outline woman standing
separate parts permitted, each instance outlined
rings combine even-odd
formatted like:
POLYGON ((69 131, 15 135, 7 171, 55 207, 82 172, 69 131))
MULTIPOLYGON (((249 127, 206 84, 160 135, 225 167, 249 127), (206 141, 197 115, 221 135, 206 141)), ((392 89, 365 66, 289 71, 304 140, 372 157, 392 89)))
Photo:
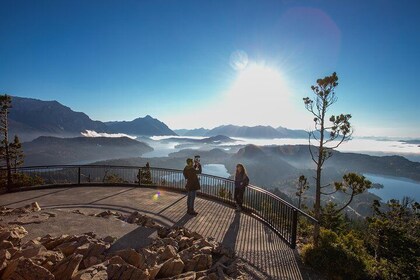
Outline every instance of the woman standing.
POLYGON ((236 204, 236 211, 238 212, 242 210, 243 198, 245 190, 249 183, 249 178, 243 165, 241 164, 237 164, 236 168, 235 181, 235 185, 234 196, 236 204))

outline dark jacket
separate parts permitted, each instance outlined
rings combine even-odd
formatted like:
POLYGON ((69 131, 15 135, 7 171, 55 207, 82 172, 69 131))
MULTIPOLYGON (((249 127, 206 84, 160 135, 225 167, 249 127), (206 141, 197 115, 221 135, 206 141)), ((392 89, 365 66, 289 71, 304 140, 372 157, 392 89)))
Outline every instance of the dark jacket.
POLYGON ((243 173, 240 173, 235 175, 235 188, 244 188, 249 185, 249 179, 247 175, 243 173))
POLYGON ((193 168, 195 167, 186 166, 183 171, 183 174, 184 176, 187 181, 185 188, 189 191, 199 190, 200 188, 200 183, 197 175, 197 171, 193 168))

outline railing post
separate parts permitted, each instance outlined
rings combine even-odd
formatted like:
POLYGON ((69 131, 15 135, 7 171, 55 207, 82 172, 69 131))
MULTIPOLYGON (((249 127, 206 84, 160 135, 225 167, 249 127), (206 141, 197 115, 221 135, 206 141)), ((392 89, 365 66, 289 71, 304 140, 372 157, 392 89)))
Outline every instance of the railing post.
POLYGON ((77 184, 80 185, 81 181, 81 167, 78 167, 78 180, 77 184))
POLYGON ((296 209, 293 209, 292 216, 293 214, 292 221, 292 229, 291 242, 290 247, 293 249, 295 249, 296 245, 297 235, 297 231, 298 217, 298 213, 296 209))

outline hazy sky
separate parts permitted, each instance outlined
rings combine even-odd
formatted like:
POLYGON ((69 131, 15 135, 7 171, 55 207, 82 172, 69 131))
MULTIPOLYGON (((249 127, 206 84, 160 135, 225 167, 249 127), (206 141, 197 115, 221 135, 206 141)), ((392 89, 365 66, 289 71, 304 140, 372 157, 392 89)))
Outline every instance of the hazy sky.
POLYGON ((418 87, 420 55, 420 1, 389 0, 273 1, 185 1, 128 1, 84 0, 78 1, 0 0, 0 92, 18 96, 58 101, 97 120, 129 120, 149 114, 163 121, 173 128, 213 127, 222 124, 254 125, 258 124, 309 129, 313 118, 304 109, 301 97, 312 96, 310 87, 317 79, 336 71, 340 79, 337 91, 339 99, 334 109, 335 113, 352 113, 357 135, 420 137, 420 119, 418 115, 420 100, 418 87))

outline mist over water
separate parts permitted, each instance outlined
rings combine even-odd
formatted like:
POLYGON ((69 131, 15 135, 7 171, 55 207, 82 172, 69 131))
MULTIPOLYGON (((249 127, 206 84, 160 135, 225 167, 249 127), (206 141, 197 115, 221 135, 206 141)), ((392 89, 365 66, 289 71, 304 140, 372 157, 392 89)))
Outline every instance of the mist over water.
POLYGON ((372 189, 368 191, 378 196, 385 202, 391 199, 397 199, 401 200, 405 196, 413 198, 417 201, 420 201, 420 183, 405 178, 397 177, 386 176, 371 174, 364 174, 365 177, 373 182, 378 183, 383 185, 384 187, 380 189, 372 189))
MULTIPOLYGON (((392 140, 380 140, 359 138, 355 138, 342 144, 337 150, 341 152, 345 152, 360 153, 372 155, 399 155, 404 156, 414 161, 420 161, 420 147, 416 144, 411 144, 400 141, 392 140)), ((253 144, 258 146, 281 145, 308 145, 308 139, 281 138, 273 139, 255 139, 245 138, 229 137, 237 141, 233 143, 224 143, 219 145, 222 149, 234 145, 244 145, 253 144)), ((207 137, 185 137, 163 136, 154 136, 150 138, 155 141, 149 144, 153 147, 159 149, 159 140, 162 140, 170 138, 179 138, 202 139, 207 137)), ((165 152, 151 152, 146 155, 149 156, 156 153, 160 156, 168 156, 169 153, 179 151, 180 149, 174 147, 178 144, 175 140, 170 144, 164 144, 173 147, 165 152)), ((199 149, 198 145, 195 149, 199 149)))

